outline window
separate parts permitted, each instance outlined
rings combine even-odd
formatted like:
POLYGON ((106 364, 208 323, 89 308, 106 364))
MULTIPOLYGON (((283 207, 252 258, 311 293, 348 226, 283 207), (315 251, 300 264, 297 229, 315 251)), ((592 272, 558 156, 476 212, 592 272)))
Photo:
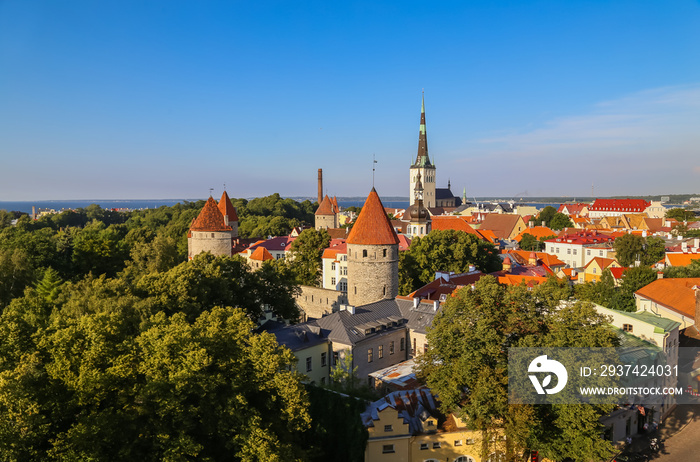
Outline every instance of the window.
POLYGON ((395 452, 393 443, 389 445, 383 445, 383 448, 382 453, 393 453, 395 452))
POLYGON ((384 428, 384 432, 392 432, 393 430, 393 426, 391 425, 385 425, 384 428))
POLYGON ((400 351, 404 351, 405 349, 405 340, 406 339, 402 338, 400 340, 400 351))
POLYGON ((587 250, 587 255, 591 256, 589 255, 591 255, 591 250, 587 250))
POLYGON ((599 256, 603 256, 603 250, 600 250, 599 252, 599 256))
POLYGON ((577 249, 573 249, 573 255, 577 255, 577 249))
POLYGON ((340 290, 343 292, 347 292, 347 282, 340 282, 340 290))
POLYGON ((367 256, 367 250, 363 250, 363 258, 366 258, 367 256))
POLYGON ((337 263, 333 262, 331 264, 331 270, 335 270, 336 268, 336 264, 337 263))
POLYGON ((593 275, 594 274, 597 274, 597 268, 594 267, 592 270, 593 275))
POLYGON ((383 257, 387 257, 387 249, 383 249, 383 257))
POLYGON ((571 254, 571 249, 569 249, 571 248, 567 249, 567 254, 571 254))
POLYGON ((333 355, 333 365, 337 365, 339 362, 339 354, 338 352, 334 352, 333 355))
POLYGON ((441 448, 441 442, 434 442, 433 445, 433 449, 437 449, 441 448))
POLYGON ((379 345, 381 346, 378 346, 378 358, 381 359, 383 358, 383 345, 379 345))
POLYGON ((308 372, 312 371, 312 359, 311 357, 307 357, 306 360, 306 372, 308 372))
POLYGON ((337 278, 333 277, 331 279, 331 285, 335 286, 336 284, 336 279, 337 278))
POLYGON ((389 345, 389 354, 392 355, 394 354, 394 341, 391 341, 389 345))
POLYGON ((341 275, 347 275, 347 267, 341 267, 341 275))
POLYGON ((454 442, 454 446, 462 446, 463 444, 462 440, 455 440, 454 442))
POLYGON ((328 364, 326 364, 327 359, 327 355, 324 351, 324 353, 321 353, 321 366, 324 367, 328 364))
POLYGON ((369 363, 373 362, 373 349, 369 347, 367 357, 367 362, 369 363))
POLYGON ((427 443, 421 443, 420 446, 420 450, 425 450, 429 449, 429 447, 427 443))
POLYGON ((628 332, 632 332, 633 330, 633 326, 630 324, 623 324, 623 331, 628 332))

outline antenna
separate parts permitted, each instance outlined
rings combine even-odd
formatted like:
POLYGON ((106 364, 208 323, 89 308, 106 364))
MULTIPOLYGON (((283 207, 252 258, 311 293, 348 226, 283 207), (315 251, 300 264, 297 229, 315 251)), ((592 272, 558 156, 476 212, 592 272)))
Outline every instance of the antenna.
POLYGON ((375 158, 375 154, 373 152, 373 166, 372 170, 373 174, 373 182, 372 184, 374 189, 375 186, 375 164, 377 164, 377 162, 375 158))

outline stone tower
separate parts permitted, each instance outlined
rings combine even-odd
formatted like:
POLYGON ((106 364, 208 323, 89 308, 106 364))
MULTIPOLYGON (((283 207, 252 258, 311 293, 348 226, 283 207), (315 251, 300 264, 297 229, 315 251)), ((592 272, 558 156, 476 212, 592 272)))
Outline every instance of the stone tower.
POLYGON ((190 260, 196 255, 203 252, 209 252, 216 256, 232 256, 233 232, 232 227, 226 224, 223 215, 214 199, 210 197, 197 218, 193 220, 188 235, 188 260, 190 260))
POLYGON ((398 294, 398 248, 399 240, 387 216, 376 190, 373 187, 347 239, 348 301, 350 305, 359 306, 385 299, 394 299, 398 294))
POLYGON ((436 168, 431 162, 429 158, 428 151, 425 116, 424 95, 422 101, 418 151, 415 163, 410 168, 410 188, 409 197, 411 206, 415 203, 414 193, 419 173, 422 180, 424 191, 424 196, 423 200, 426 207, 431 208, 436 206, 436 168))
POLYGON ((421 180, 421 174, 418 173, 413 195, 414 203, 406 211, 410 220, 407 229, 407 234, 412 237, 423 237, 429 233, 431 224, 430 215, 427 209, 424 207, 423 202, 424 191, 421 180))
POLYGON ((338 219, 338 211, 337 201, 335 198, 331 199, 327 194, 320 203, 319 207, 315 213, 315 229, 320 230, 318 229, 339 228, 338 219))
POLYGON ((224 223, 232 228, 232 237, 237 239, 238 235, 238 219, 236 210, 233 206, 229 197, 226 191, 224 191, 218 204, 218 207, 224 218, 224 223))

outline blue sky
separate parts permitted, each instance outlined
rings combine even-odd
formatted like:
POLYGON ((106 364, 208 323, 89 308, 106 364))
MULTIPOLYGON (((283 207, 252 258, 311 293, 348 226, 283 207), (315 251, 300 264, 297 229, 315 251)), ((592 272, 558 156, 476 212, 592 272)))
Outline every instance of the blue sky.
POLYGON ((421 89, 425 89, 429 153, 437 165, 438 187, 451 180, 453 191, 474 196, 569 196, 600 195, 700 193, 700 4, 699 0, 367 2, 303 1, 52 1, 0 0, 0 200, 147 198, 203 198, 212 187, 218 195, 225 183, 231 197, 254 197, 278 192, 285 196, 316 196, 316 170, 323 167, 326 192, 339 196, 365 196, 372 185, 372 154, 378 159, 375 184, 381 196, 408 195, 408 167, 417 150, 421 89))

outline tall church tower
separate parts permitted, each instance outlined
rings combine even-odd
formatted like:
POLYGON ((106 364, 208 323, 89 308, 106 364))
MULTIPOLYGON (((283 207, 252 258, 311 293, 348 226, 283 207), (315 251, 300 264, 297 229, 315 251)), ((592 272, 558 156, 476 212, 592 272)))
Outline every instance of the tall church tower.
POLYGON ((422 100, 418 151, 416 161, 410 168, 410 192, 409 190, 410 206, 415 203, 414 193, 418 179, 419 173, 422 180, 424 193, 423 202, 426 207, 431 208, 436 206, 436 168, 430 161, 428 151, 425 116, 424 94, 422 100))
POLYGON ((350 305, 359 306, 379 301, 383 299, 394 299, 398 294, 398 248, 399 240, 387 216, 376 190, 373 187, 347 239, 348 301, 350 305))
POLYGON ((421 180, 421 175, 419 172, 418 174, 413 196, 414 202, 406 211, 410 219, 406 234, 412 238, 417 237, 423 237, 429 233, 431 225, 430 214, 423 204, 424 191, 421 180))

